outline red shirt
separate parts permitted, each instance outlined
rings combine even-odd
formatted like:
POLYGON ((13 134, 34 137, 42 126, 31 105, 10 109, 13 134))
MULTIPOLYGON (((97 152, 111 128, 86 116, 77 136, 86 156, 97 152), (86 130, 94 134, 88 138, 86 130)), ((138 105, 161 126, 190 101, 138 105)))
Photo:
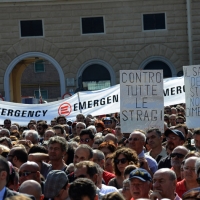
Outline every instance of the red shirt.
POLYGON ((186 189, 185 183, 185 179, 181 180, 183 181, 177 182, 176 187, 176 192, 180 198, 181 196, 182 198, 183 192, 184 194, 187 190, 186 189))
POLYGON ((107 171, 103 171, 103 178, 106 184, 107 185, 110 180, 115 177, 115 175, 107 171))

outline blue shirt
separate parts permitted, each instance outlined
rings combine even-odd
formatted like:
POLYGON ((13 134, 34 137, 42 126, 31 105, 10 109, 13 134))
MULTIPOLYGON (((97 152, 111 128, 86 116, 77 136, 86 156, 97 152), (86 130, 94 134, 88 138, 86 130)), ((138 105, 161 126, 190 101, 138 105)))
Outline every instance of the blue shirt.
POLYGON ((3 199, 5 192, 6 188, 4 187, 0 192, 0 200, 4 200, 3 199))
POLYGON ((144 158, 144 156, 147 161, 149 167, 152 173, 155 173, 157 171, 158 167, 158 165, 155 159, 148 155, 144 154, 144 151, 143 151, 137 156, 140 158, 144 158))

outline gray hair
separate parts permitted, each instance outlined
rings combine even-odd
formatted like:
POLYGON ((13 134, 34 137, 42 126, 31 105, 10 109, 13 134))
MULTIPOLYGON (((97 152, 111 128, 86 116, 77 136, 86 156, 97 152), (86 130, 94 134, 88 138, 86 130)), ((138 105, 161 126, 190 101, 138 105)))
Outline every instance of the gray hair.
POLYGON ((0 131, 0 132, 3 131, 7 132, 10 137, 10 131, 8 129, 4 128, 3 127, 0 131))
POLYGON ((84 126, 84 130, 86 128, 86 124, 83 122, 79 122, 75 125, 78 126, 80 124, 84 126))
POLYGON ((95 134, 97 133, 97 131, 94 125, 91 125, 86 128, 90 130, 94 133, 92 134, 95 134))
POLYGON ((94 151, 93 149, 93 154, 96 154, 98 158, 98 159, 103 160, 105 160, 105 156, 103 152, 97 149, 95 149, 94 151))
POLYGON ((39 136, 38 132, 34 130, 27 130, 25 133, 25 138, 30 135, 34 136, 33 137, 34 143, 33 144, 38 142, 39 136))
POLYGON ((200 159, 199 157, 196 161, 195 166, 195 171, 198 177, 199 172, 200 174, 199 168, 200 170, 200 159))

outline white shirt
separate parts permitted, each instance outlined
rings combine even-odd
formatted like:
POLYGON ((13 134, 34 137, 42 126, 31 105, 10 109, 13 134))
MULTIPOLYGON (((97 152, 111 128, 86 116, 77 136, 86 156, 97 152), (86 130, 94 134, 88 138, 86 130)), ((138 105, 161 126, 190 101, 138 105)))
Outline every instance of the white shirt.
POLYGON ((114 188, 116 187, 110 186, 109 186, 102 184, 102 186, 100 190, 100 194, 101 193, 105 195, 109 193, 116 192, 118 192, 118 189, 114 188))

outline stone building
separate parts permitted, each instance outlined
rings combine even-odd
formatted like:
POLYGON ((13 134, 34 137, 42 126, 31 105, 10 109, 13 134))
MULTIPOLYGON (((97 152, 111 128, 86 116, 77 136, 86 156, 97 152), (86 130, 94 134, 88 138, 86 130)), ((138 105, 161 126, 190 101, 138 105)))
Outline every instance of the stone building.
POLYGON ((38 92, 38 86, 43 90, 48 92, 49 98, 54 99, 62 97, 65 93, 70 91, 98 89, 114 85, 119 83, 119 70, 124 69, 164 69, 164 77, 182 76, 182 66, 187 65, 200 64, 200 0, 194 0, 94 0, 0 0, 0 93, 4 96, 6 101, 21 102, 21 95, 26 96, 31 95, 35 92, 38 92), (27 88, 32 91, 28 95, 27 88))

